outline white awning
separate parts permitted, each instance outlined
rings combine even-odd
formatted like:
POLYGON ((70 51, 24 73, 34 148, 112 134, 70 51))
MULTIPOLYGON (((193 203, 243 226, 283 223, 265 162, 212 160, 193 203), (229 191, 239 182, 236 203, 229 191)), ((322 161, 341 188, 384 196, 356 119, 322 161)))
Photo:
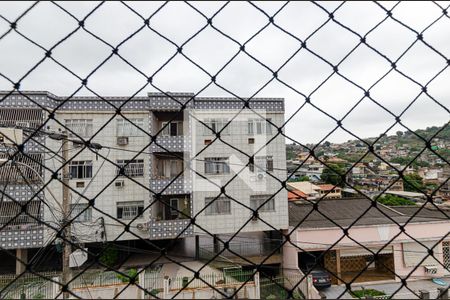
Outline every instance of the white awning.
MULTIPOLYGON (((355 248, 343 249, 340 250, 340 256, 343 257, 364 256, 372 255, 378 252, 381 248, 382 247, 367 247, 372 253, 367 250, 367 249, 360 247, 359 248, 355 248)), ((383 250, 378 253, 381 254, 390 254, 394 251, 392 251, 392 246, 386 246, 383 250)))
MULTIPOLYGON (((403 249, 403 253, 404 263, 406 267, 414 267, 418 265, 425 266, 434 266, 439 265, 439 262, 431 256, 427 256, 428 254, 428 249, 431 249, 437 243, 432 241, 430 242, 420 242, 427 247, 425 248, 420 244, 416 242, 408 243, 402 243, 403 249), (420 263, 425 256, 428 257, 421 263, 420 263)), ((433 249, 437 253, 438 247, 433 248, 433 249)))

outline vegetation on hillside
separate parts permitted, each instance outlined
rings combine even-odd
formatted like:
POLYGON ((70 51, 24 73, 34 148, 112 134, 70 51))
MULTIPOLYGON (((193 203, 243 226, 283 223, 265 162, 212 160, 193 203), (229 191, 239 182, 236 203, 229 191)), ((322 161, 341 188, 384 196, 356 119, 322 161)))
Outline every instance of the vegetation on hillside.
POLYGON ((338 164, 330 164, 329 167, 325 167, 322 172, 321 176, 321 180, 327 183, 335 185, 342 187, 344 186, 344 182, 341 177, 341 175, 345 174, 345 170, 344 167, 338 164))

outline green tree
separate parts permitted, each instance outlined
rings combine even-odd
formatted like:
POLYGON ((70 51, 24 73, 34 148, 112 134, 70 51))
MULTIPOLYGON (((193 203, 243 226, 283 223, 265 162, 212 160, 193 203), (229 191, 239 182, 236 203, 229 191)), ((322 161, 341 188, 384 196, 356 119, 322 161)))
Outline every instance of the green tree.
POLYGON ((341 177, 341 175, 345 174, 345 171, 343 167, 337 164, 330 164, 329 167, 325 167, 322 172, 321 176, 321 180, 327 183, 335 185, 342 187, 344 186, 344 182, 341 177))
POLYGON ((99 260, 101 263, 110 267, 114 266, 114 265, 117 261, 119 255, 117 247, 113 244, 108 244, 105 249, 102 253, 99 259, 99 260))
POLYGON ((411 173, 413 174, 404 175, 404 190, 407 191, 417 192, 424 191, 425 189, 422 178, 419 174, 415 173, 411 173))
POLYGON ((296 182, 309 181, 309 177, 305 175, 306 176, 301 176, 297 178, 292 178, 288 181, 292 182, 296 182))
POLYGON ((384 195, 377 200, 380 203, 389 206, 410 206, 415 205, 415 202, 412 201, 404 198, 393 195, 387 194, 385 195, 384 195))

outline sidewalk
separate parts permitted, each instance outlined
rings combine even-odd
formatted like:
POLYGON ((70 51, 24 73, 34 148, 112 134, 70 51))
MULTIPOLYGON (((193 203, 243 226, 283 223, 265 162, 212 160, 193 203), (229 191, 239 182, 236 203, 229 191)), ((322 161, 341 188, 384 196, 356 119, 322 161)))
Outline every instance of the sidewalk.
MULTIPOLYGON (((419 299, 420 291, 425 290, 430 292, 430 299, 436 299, 438 295, 438 288, 446 288, 434 283, 430 280, 418 280, 416 281, 408 281, 407 286, 409 288, 403 287, 399 290, 401 283, 397 282, 387 283, 375 283, 359 284, 353 288, 356 290, 361 289, 362 286, 366 289, 374 289, 382 291, 389 295, 395 294, 391 299, 419 299)), ((325 289, 321 291, 328 299, 336 299, 342 294, 341 299, 353 299, 348 292, 344 293, 345 289, 345 285, 333 285, 332 287, 325 289)), ((448 287, 450 283, 450 277, 445 277, 443 278, 447 283, 446 287, 448 287)))

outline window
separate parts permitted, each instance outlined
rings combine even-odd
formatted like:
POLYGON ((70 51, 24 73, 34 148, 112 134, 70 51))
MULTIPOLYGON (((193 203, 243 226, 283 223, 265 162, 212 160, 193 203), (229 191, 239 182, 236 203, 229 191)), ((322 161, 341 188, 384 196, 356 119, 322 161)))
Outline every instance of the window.
POLYGON ((117 202, 117 218, 120 219, 129 220, 134 218, 138 216, 142 218, 144 206, 144 201, 131 201, 129 202, 117 202))
POLYGON ((92 161, 71 161, 69 164, 70 175, 72 179, 79 179, 92 178, 92 172, 93 170, 92 161))
POLYGON ((159 178, 163 178, 170 179, 175 177, 179 175, 183 170, 183 161, 179 159, 159 159, 156 164, 157 170, 156 174, 159 178))
POLYGON ((257 135, 264 134, 268 134, 266 135, 272 134, 272 129, 273 125, 270 124, 271 118, 264 119, 258 118, 260 119, 249 119, 247 124, 248 130, 248 134, 250 135, 259 134, 257 135))
POLYGON ((450 241, 444 241, 443 243, 442 241, 443 257, 443 263, 444 265, 447 269, 450 268, 450 241))
POLYGON ((228 162, 228 158, 222 157, 217 158, 213 157, 211 158, 205 158, 205 174, 229 174, 230 172, 230 168, 228 162))
POLYGON ((172 219, 174 219, 178 217, 179 205, 179 200, 175 198, 174 199, 170 199, 170 211, 172 219))
POLYGON ((66 127, 69 131, 69 135, 73 136, 73 132, 74 133, 79 136, 84 138, 88 138, 92 136, 93 134, 93 120, 91 119, 66 119, 65 121, 65 125, 66 127))
POLYGON ((223 135, 228 135, 231 124, 228 124, 228 120, 226 119, 206 119, 202 121, 208 126, 207 128, 204 124, 200 124, 201 127, 203 127, 203 131, 204 135, 214 135, 225 127, 225 129, 220 133, 223 135))
POLYGON ((87 204, 71 204, 71 218, 72 218, 74 222, 88 222, 92 221, 92 208, 87 206, 89 205, 87 204))
POLYGON ((117 132, 117 136, 121 137, 122 136, 129 137, 144 136, 145 133, 143 132, 144 126, 144 119, 142 118, 130 118, 129 121, 125 119, 118 119, 116 120, 117 128, 116 126, 117 132))
POLYGON ((213 198, 205 198, 205 206, 208 206, 205 210, 205 214, 208 215, 230 214, 231 214, 231 201, 229 198, 223 197, 216 198, 212 197, 213 198))
POLYGON ((261 205, 264 203, 264 205, 259 208, 258 211, 261 212, 271 211, 275 211, 275 203, 274 198, 269 199, 271 200, 266 200, 273 196, 271 195, 251 195, 250 198, 250 207, 255 210, 261 205))
POLYGON ((255 139, 253 138, 248 138, 248 144, 254 144, 255 143, 255 139))
POLYGON ((183 135, 183 122, 181 121, 174 121, 170 122, 162 122, 161 125, 162 130, 161 133, 162 136, 176 136, 183 135))
POLYGON ((256 165, 257 166, 256 171, 258 172, 262 172, 266 171, 269 172, 273 171, 274 167, 273 162, 273 157, 271 156, 256 156, 254 159, 255 164, 250 164, 249 165, 249 171, 253 173, 254 171, 255 173, 255 165, 256 165))
POLYGON ((138 160, 117 160, 117 163, 119 167, 117 170, 117 175, 119 174, 120 168, 121 167, 125 166, 125 175, 129 177, 140 177, 144 176, 144 162, 143 158, 138 160))

